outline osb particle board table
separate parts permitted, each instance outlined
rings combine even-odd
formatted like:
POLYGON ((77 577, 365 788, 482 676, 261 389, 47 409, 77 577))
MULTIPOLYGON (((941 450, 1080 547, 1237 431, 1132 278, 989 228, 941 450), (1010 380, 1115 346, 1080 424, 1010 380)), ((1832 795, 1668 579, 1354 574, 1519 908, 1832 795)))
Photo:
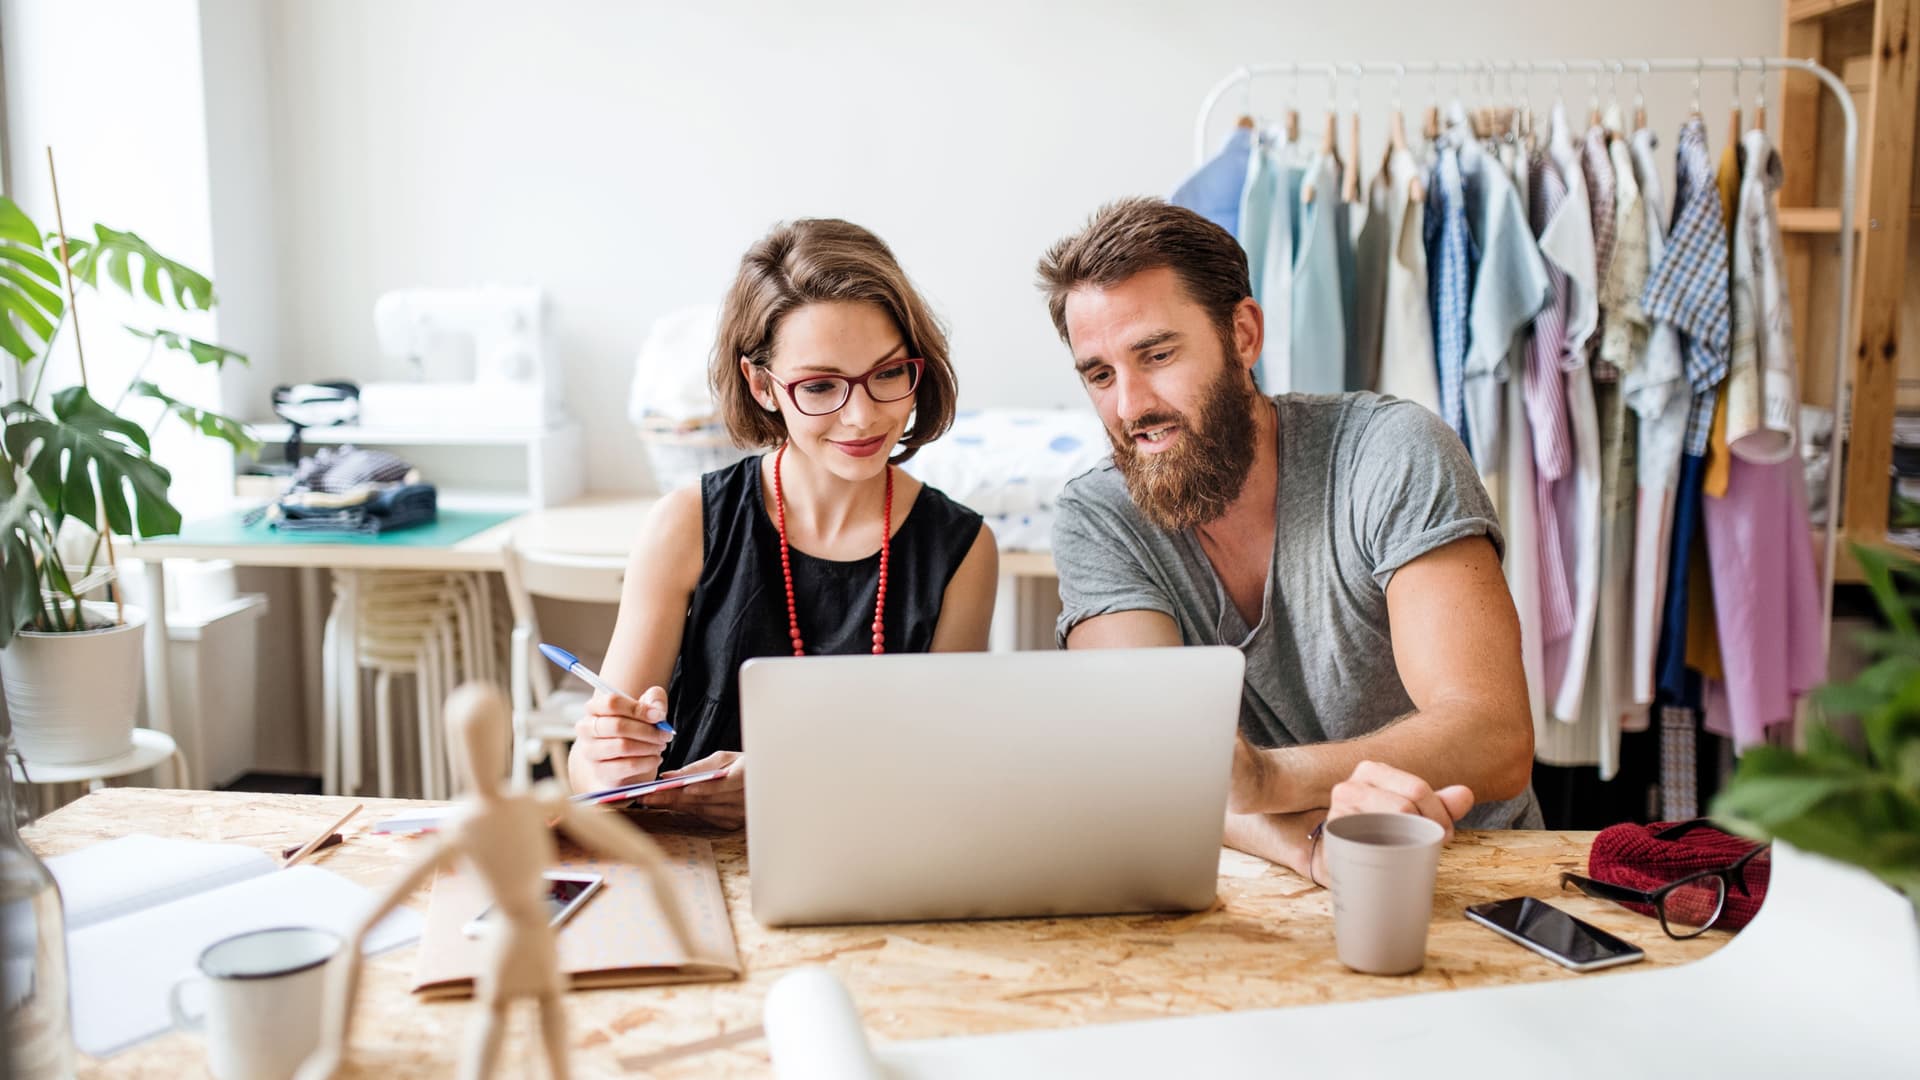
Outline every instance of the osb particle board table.
MULTIPOLYGON (((1709 955, 1728 940, 1720 931, 1684 943, 1667 939, 1652 920, 1557 888, 1558 872, 1583 867, 1590 833, 1530 831, 1464 833, 1443 853, 1426 968, 1412 976, 1384 978, 1354 974, 1335 960, 1327 895, 1290 872, 1235 852, 1223 852, 1218 903, 1203 913, 862 926, 781 931, 762 928, 751 916, 745 843, 739 834, 712 834, 746 976, 734 982, 579 992, 567 997, 577 1076, 625 1075, 617 1060, 756 1025, 766 990, 784 971, 825 964, 845 980, 875 1041, 976 1034, 1336 1001, 1564 978, 1610 978, 1610 972, 1575 975, 1466 921, 1459 912, 1468 904, 1518 895, 1540 896, 1645 948, 1649 965, 1681 964, 1709 955)), ((47 856, 135 831, 274 848, 308 837, 343 811, 350 799, 109 788, 89 795, 24 830, 30 845, 47 856)), ((357 1023, 354 1076, 450 1076, 469 1014, 466 1002, 420 1003, 408 992, 415 951, 409 947, 370 961, 357 1023)), ((364 884, 375 885, 422 845, 422 839, 367 834, 369 825, 414 803, 366 799, 366 810, 346 829, 348 840, 311 861, 364 884)), ((174 1033, 81 1070, 88 1077, 168 1077, 205 1075, 198 1038, 174 1033)), ((657 1067, 649 1074, 660 1078, 769 1075, 764 1042, 751 1042, 657 1067)), ((506 1052, 516 1075, 530 1059, 531 1018, 517 1014, 506 1052)))

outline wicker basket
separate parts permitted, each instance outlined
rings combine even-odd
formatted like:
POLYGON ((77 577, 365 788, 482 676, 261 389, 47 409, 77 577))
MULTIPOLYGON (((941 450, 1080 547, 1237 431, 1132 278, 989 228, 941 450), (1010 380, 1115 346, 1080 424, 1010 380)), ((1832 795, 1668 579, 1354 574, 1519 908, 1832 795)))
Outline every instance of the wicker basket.
POLYGON ((750 452, 734 445, 723 423, 716 416, 678 423, 661 418, 649 417, 637 426, 657 490, 663 493, 698 483, 702 474, 729 466, 748 456, 750 452))

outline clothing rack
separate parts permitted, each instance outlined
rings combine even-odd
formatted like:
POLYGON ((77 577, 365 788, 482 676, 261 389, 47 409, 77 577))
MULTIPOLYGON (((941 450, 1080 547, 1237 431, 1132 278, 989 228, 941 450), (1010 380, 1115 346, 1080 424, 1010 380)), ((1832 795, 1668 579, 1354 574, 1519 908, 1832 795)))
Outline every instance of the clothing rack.
MULTIPOLYGON (((1822 581, 1823 603, 1822 651, 1830 663, 1837 544, 1841 503, 1841 449, 1852 405, 1847 399, 1851 325, 1850 321, 1858 144, 1857 111, 1843 81, 1830 70, 1812 60, 1782 57, 1743 58, 1579 59, 1526 61, 1284 62, 1242 66, 1217 82, 1203 99, 1194 128, 1195 165, 1206 162, 1206 138, 1211 118, 1221 101, 1238 86, 1250 89, 1253 79, 1274 76, 1315 76, 1327 79, 1329 100, 1336 98, 1339 81, 1387 77, 1400 81, 1410 74, 1491 80, 1579 74, 1617 78, 1623 75, 1692 75, 1697 106, 1700 76, 1707 72, 1766 75, 1775 71, 1799 71, 1814 75, 1835 98, 1844 118, 1839 234, 1840 278, 1834 364, 1834 422, 1828 476, 1822 581)), ((1525 96, 1531 85, 1522 87, 1519 96, 1525 96)))

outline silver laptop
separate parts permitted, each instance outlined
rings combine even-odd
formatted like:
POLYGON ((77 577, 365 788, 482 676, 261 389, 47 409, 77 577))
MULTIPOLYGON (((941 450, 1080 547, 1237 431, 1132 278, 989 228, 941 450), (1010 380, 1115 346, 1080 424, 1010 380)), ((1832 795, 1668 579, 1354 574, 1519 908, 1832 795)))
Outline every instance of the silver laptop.
POLYGON ((1244 670, 1243 654, 1229 647, 755 659, 740 669, 751 892, 755 917, 768 926, 1205 909, 1213 901, 1244 670))

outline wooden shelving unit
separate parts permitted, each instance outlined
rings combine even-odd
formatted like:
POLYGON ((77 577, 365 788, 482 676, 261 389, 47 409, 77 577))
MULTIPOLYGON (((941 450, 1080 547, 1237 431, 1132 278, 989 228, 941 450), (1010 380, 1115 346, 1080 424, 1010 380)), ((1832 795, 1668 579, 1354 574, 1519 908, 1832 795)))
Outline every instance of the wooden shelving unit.
POLYGON ((1848 540, 1886 548, 1894 415, 1901 407, 1920 408, 1920 348, 1902 348, 1907 329, 1920 336, 1920 272, 1909 244, 1920 232, 1909 227, 1920 214, 1913 197, 1917 92, 1920 88, 1920 0, 1793 0, 1787 5, 1784 55, 1814 59, 1841 76, 1853 98, 1860 120, 1854 267, 1840 267, 1838 246, 1843 124, 1840 108, 1809 74, 1789 72, 1784 77, 1780 143, 1786 178, 1779 198, 1804 396, 1809 403, 1830 407, 1835 363, 1849 364, 1851 415, 1841 506, 1829 510, 1840 524, 1843 548, 1836 570, 1837 581, 1859 581, 1859 568, 1843 549, 1848 540), (1850 324, 1848 355, 1832 356, 1836 317, 1850 324), (1837 297, 1842 272, 1854 275, 1851 311, 1838 312, 1837 297))

